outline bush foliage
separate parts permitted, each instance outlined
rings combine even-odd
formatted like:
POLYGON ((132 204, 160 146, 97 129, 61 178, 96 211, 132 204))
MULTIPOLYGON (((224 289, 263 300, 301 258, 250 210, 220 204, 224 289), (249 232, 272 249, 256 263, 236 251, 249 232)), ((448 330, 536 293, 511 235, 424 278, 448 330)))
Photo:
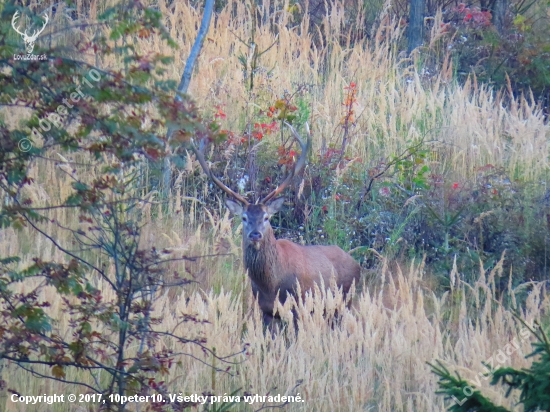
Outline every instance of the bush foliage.
MULTIPOLYGON (((542 328, 538 324, 536 329, 529 328, 531 333, 538 339, 533 343, 534 351, 526 357, 537 357, 528 369, 517 370, 511 367, 503 367, 490 371, 487 377, 491 376, 491 385, 501 385, 506 387, 506 397, 509 397, 512 392, 516 391, 520 392, 518 405, 522 405, 526 412, 546 411, 550 409, 550 341, 542 328)), ((442 363, 438 361, 437 365, 430 365, 433 371, 439 378, 439 389, 438 393, 444 395, 453 402, 448 410, 452 412, 509 412, 506 408, 496 405, 468 383, 457 374, 454 377, 442 363)))

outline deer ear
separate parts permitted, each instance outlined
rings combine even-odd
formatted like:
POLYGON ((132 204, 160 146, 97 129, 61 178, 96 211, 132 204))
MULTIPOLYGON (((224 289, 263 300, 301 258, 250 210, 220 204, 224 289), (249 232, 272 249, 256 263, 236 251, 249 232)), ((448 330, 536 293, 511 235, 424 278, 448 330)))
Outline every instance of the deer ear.
POLYGON ((243 211, 242 205, 226 197, 225 201, 226 205, 232 214, 237 215, 242 215, 243 211))
POLYGON ((272 215, 279 211, 282 207, 285 201, 285 197, 280 197, 276 199, 267 204, 267 210, 269 215, 272 215))

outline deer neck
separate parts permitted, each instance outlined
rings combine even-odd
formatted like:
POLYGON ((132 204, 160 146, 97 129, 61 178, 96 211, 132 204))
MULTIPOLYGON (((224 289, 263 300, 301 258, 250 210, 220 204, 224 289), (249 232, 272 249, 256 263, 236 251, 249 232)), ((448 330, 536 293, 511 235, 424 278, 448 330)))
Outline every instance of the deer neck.
POLYGON ((243 239, 243 250, 245 266, 251 279, 257 284, 259 288, 267 291, 272 289, 275 285, 275 270, 279 265, 276 241, 272 228, 266 231, 258 249, 248 239, 243 239))

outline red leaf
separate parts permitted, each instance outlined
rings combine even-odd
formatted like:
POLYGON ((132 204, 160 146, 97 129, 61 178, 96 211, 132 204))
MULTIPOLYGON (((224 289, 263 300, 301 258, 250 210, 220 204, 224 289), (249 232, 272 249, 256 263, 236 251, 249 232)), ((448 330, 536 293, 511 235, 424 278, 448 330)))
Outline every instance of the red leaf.
POLYGON ((145 151, 149 157, 150 156, 153 160, 157 160, 159 156, 159 151, 155 149, 151 148, 146 148, 145 151))

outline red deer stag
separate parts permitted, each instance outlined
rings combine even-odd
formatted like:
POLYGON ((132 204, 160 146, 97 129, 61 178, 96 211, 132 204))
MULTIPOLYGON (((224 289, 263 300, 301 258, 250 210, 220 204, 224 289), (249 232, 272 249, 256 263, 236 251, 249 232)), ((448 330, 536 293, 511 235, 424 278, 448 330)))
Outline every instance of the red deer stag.
POLYGON ((302 152, 293 169, 282 183, 257 204, 251 204, 242 196, 234 192, 213 175, 204 158, 204 142, 198 150, 194 145, 192 148, 203 170, 217 186, 237 201, 226 199, 226 205, 233 214, 241 216, 243 224, 243 238, 242 243, 244 263, 250 278, 254 295, 258 297, 259 304, 263 313, 264 323, 269 325, 273 319, 274 302, 278 293, 280 301, 284 303, 288 294, 296 296, 296 282, 299 282, 302 293, 313 289, 314 283, 319 283, 323 279, 325 285, 329 285, 334 274, 337 286, 342 288, 344 293, 348 292, 353 282, 358 283, 360 276, 360 265, 347 253, 337 246, 302 246, 288 240, 275 238, 269 219, 283 207, 284 197, 274 198, 286 188, 294 176, 304 166, 311 143, 309 132, 306 144, 291 125, 287 125, 302 148, 302 152))

